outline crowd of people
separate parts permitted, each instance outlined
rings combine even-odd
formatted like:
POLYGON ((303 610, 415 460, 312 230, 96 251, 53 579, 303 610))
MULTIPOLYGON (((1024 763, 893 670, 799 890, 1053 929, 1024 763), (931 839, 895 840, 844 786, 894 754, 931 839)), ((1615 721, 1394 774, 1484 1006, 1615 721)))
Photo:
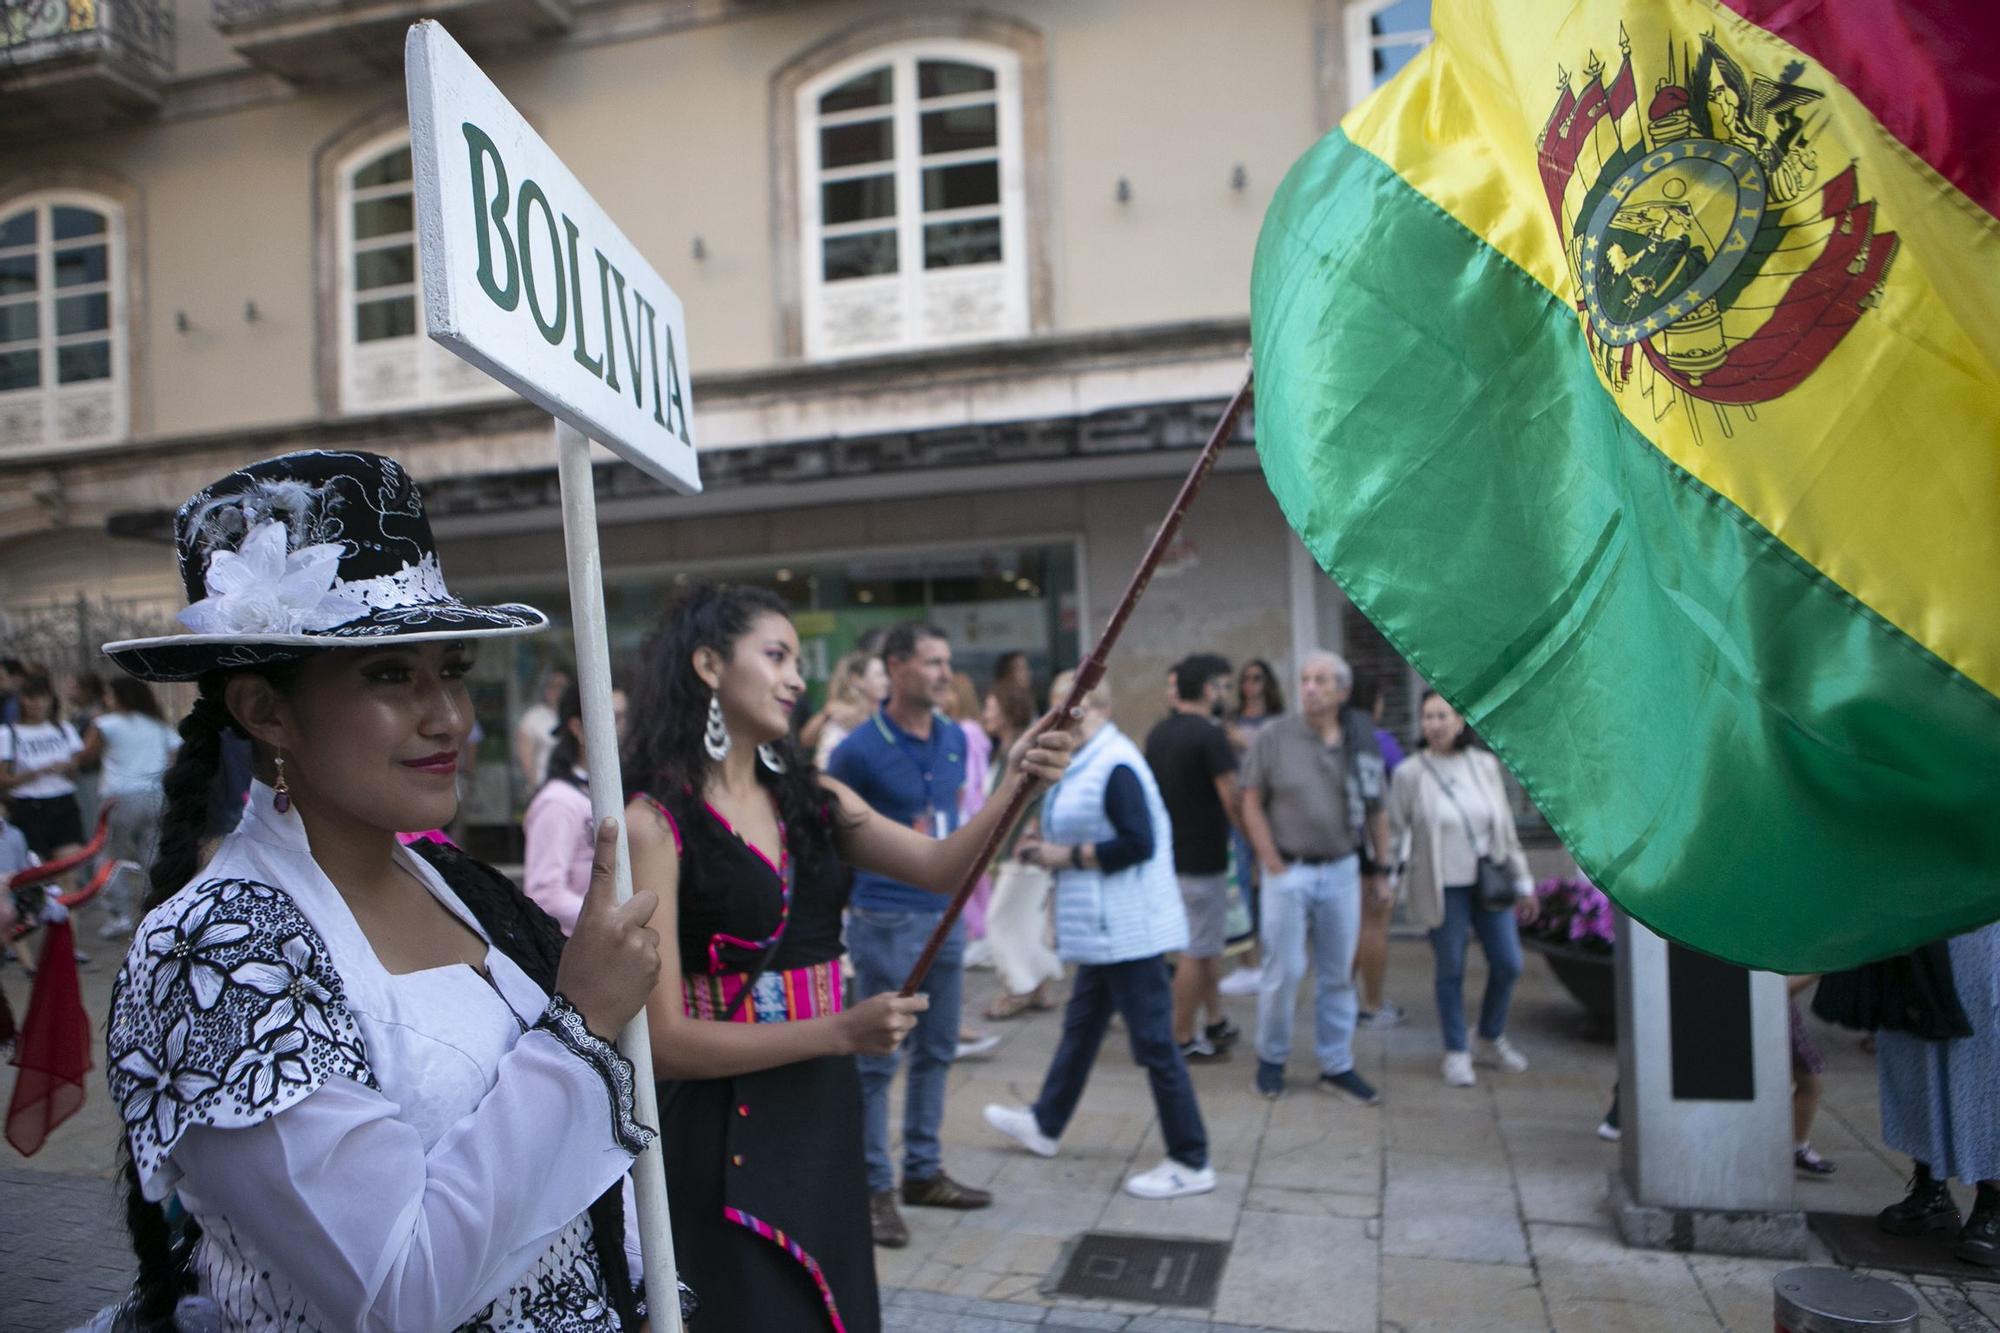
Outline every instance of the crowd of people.
MULTIPOLYGON (((1529 1067, 1506 1028, 1533 893, 1499 764, 1443 696, 1426 693, 1411 753, 1381 728, 1381 698, 1333 652, 1310 652, 1283 683, 1268 663, 1191 652, 1166 675, 1164 716, 1141 739, 1114 721, 1114 687, 1152 701, 1160 681, 1097 681, 1061 730, 1050 724, 1074 677, 1039 684, 1026 654, 1003 656, 983 691, 955 667, 948 633, 916 620, 867 638, 836 665, 821 708, 807 716, 799 637, 782 600, 757 588, 696 585, 665 611, 617 699, 633 897, 613 901, 616 826, 592 819, 590 755, 575 680, 551 671, 511 735, 514 762, 533 780, 521 890, 446 838, 474 725, 465 680, 479 641, 543 628, 529 606, 473 606, 398 570, 436 559, 417 489, 390 459, 322 451, 269 460, 220 479, 179 514, 176 543, 197 632, 106 646, 125 676, 68 692, 9 660, 0 720, 1 854, 20 862, 72 852, 86 840, 79 779, 94 774, 113 856, 146 890, 108 892, 107 935, 137 930, 114 987, 105 1064, 120 1117, 138 1281, 129 1314, 152 1328, 195 1299, 219 1327, 637 1328, 646 1303, 629 1215, 633 1161, 662 1132, 683 1309, 713 1328, 874 1330, 881 1322, 873 1248, 908 1244, 904 1208, 988 1208, 993 1194, 948 1173, 942 1132, 951 1066, 993 1044, 963 1013, 967 966, 992 966, 1001 985, 983 1020, 997 1024, 1062 1005, 1058 1045, 1032 1102, 985 1106, 985 1123, 1031 1154, 1057 1155, 1115 1017, 1150 1083, 1163 1155, 1123 1184, 1138 1199, 1168 1200, 1216 1188, 1196 1071, 1243 1039, 1222 997, 1255 993, 1251 1080, 1264 1097, 1287 1095, 1299 988, 1311 980, 1311 1066, 1322 1089, 1364 1106, 1383 1100, 1353 1059, 1356 1028, 1402 1022, 1383 989, 1395 905, 1429 935, 1445 1085, 1529 1067), (327 573, 279 632, 216 568, 259 541, 327 573), (649 1016, 660 1125, 638 1123, 630 1066, 611 1043, 641 1008, 649 1016), (977 858, 1022 783, 1047 788, 989 866, 977 858), (192 682, 195 705, 170 728, 147 682, 192 682), (1487 958, 1485 990, 1469 1023, 1463 974, 1473 939, 1487 958), (952 889, 984 872, 964 917, 934 942, 952 889), (900 1152, 892 1152, 891 1089, 902 1078, 900 1152), (939 944, 912 996, 899 991, 931 943, 939 944), (1224 976, 1225 955, 1248 942, 1245 965, 1224 976)), ((1883 1035, 1886 1130, 1919 1161, 1910 1198, 1883 1215, 1892 1230, 1955 1230, 1960 1254, 1991 1263, 2000 1163, 1990 1112, 1999 996, 1991 947, 1952 944, 1972 1038, 1944 1052, 1883 1035), (1984 1182, 1963 1224, 1941 1183, 1949 1174, 1984 1182)))

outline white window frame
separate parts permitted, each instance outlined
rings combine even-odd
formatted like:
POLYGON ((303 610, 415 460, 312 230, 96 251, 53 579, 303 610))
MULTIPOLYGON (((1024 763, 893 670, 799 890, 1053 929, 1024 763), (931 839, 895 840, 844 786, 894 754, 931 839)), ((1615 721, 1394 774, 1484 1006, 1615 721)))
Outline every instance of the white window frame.
POLYGON ((1372 19, 1401 0, 1353 0, 1344 11, 1348 104, 1350 110, 1375 90, 1374 56, 1378 50, 1390 47, 1428 44, 1436 37, 1433 28, 1409 29, 1376 35, 1372 30, 1372 19))
MULTIPOLYGON (((126 222, 124 208, 113 199, 83 190, 58 189, 33 192, 0 203, 0 218, 10 219, 32 209, 40 214, 33 251, 37 258, 37 350, 41 360, 41 381, 35 388, 0 391, 0 457, 18 457, 123 442, 130 434, 130 336, 127 287, 126 222), (84 208, 105 218, 106 289, 109 300, 110 377, 63 386, 57 382, 56 302, 61 297, 92 293, 54 286, 54 251, 60 247, 53 234, 53 209, 60 207, 84 208), (67 435, 62 430, 63 407, 89 397, 108 398, 109 428, 95 433, 67 435), (31 403, 40 419, 37 441, 24 447, 8 441, 12 424, 31 403)), ((61 243, 65 249, 92 242, 88 237, 61 243)), ((69 335, 73 341, 92 341, 87 335, 69 335)))
MULTIPOLYGON (((913 348, 1026 336, 1030 328, 1029 273, 1021 59, 1006 47, 958 39, 917 39, 876 47, 820 73, 799 88, 795 101, 800 237, 802 347, 808 360, 827 360, 913 348), (926 164, 921 152, 917 66, 928 59, 981 66, 994 72, 1000 191, 1001 260, 996 264, 926 270, 923 266, 922 172, 925 166, 950 165, 952 155, 936 155, 926 164), (898 272, 830 283, 824 279, 819 98, 836 86, 885 63, 893 68, 892 102, 898 272), (829 338, 828 299, 865 298, 872 292, 895 314, 889 335, 833 345, 829 338), (976 288, 989 306, 997 296, 997 313, 991 318, 956 330, 933 327, 925 298, 976 288)), ((878 118, 879 107, 851 113, 835 113, 826 120, 878 118)), ((924 110, 948 109, 957 99, 934 99, 924 110)), ((835 169, 834 174, 881 174, 862 167, 835 169)), ((965 95, 964 103, 984 102, 987 93, 965 95)), ((986 149, 967 152, 967 159, 984 158, 986 149)), ((930 215, 929 222, 952 219, 947 213, 930 215)), ((986 213, 988 205, 966 212, 966 217, 986 213)))
MULTIPOLYGON (((342 414, 355 415, 492 400, 507 396, 507 389, 428 337, 422 293, 420 258, 407 292, 398 288, 370 289, 367 300, 409 294, 415 301, 415 331, 407 337, 358 342, 355 305, 362 297, 355 284, 357 241, 354 234, 355 176, 382 156, 410 147, 410 136, 406 128, 384 133, 342 157, 335 167, 335 283, 339 405, 342 414), (399 353, 409 357, 412 371, 406 389, 387 393, 369 385, 368 364, 399 353)), ((368 194, 397 192, 383 187, 370 187, 368 194)), ((419 244, 414 229, 408 236, 413 247, 419 244)))

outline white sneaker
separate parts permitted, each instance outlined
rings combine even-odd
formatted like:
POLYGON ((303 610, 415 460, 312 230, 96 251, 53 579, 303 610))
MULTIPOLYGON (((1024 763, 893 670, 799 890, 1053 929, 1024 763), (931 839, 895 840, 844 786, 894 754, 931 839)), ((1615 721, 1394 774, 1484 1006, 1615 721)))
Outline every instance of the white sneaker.
POLYGON ((1124 1187, 1129 1194, 1142 1199, 1161 1200, 1210 1192, 1216 1188, 1216 1176, 1213 1167, 1191 1168, 1168 1158, 1150 1170, 1135 1175, 1127 1180, 1124 1187))
POLYGON ((1446 1052, 1442 1062, 1442 1075, 1446 1085, 1454 1087, 1472 1087, 1476 1085, 1476 1077, 1471 1056, 1468 1052, 1446 1052))
POLYGON ((128 936, 133 932, 134 924, 130 917, 120 916, 108 920, 101 925, 98 931, 98 938, 105 940, 113 940, 128 936))
POLYGON ((979 1058, 989 1055, 1001 1045, 1001 1037, 994 1034, 985 1034, 974 1038, 960 1041, 955 1048, 954 1059, 964 1059, 979 1058))
POLYGON ((1514 1047, 1506 1036, 1503 1035, 1489 1042, 1478 1038, 1477 1047, 1480 1063, 1489 1067, 1496 1067, 1515 1074, 1525 1072, 1529 1067, 1529 1060, 1514 1047))
POLYGON ((1364 1028, 1381 1030, 1397 1027, 1404 1021, 1407 1011, 1392 1002, 1384 1001, 1380 1007, 1367 1013, 1359 1018, 1358 1025, 1364 1028))
POLYGON ((1053 1158, 1058 1150, 1058 1141, 1041 1133, 1032 1110, 989 1103, 984 1109, 984 1118, 991 1127, 1016 1141, 1030 1151, 1044 1158, 1053 1158))
POLYGON ((1260 991, 1263 970, 1259 967, 1240 967, 1218 983, 1218 992, 1225 996, 1239 997, 1256 995, 1260 991))

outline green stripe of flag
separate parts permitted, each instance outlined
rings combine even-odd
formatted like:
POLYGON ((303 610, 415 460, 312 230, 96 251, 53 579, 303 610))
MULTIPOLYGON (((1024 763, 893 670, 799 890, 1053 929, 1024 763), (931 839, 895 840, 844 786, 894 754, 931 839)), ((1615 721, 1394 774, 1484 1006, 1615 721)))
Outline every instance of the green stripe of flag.
POLYGON ((1983 924, 1994 916, 2000 869, 2000 703, 1831 583, 1754 521, 1663 456, 1627 423, 1594 372, 1573 310, 1338 132, 1293 168, 1270 209, 1257 252, 1252 291, 1259 453, 1273 494, 1316 558, 1407 659, 1469 718, 1522 781, 1581 865, 1621 906, 1660 932, 1732 961, 1790 972, 1837 969, 1983 924))

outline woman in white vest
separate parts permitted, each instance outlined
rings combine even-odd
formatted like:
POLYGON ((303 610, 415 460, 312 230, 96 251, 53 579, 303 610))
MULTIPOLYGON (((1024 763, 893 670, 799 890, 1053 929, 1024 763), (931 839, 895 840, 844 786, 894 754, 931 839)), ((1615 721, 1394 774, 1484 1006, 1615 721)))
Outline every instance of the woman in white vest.
POLYGON ((1469 935, 1476 933, 1486 958, 1488 975, 1478 1023, 1480 1061, 1516 1074, 1529 1068, 1527 1060, 1509 1041, 1504 1032, 1512 991, 1523 967, 1515 913, 1532 917, 1535 901, 1497 757, 1475 745, 1463 719, 1437 691, 1428 691, 1420 708, 1423 747, 1395 770, 1388 803, 1394 843, 1401 861, 1410 921, 1428 930, 1435 961, 1434 988, 1445 1050, 1441 1071, 1448 1086, 1474 1086, 1473 1053, 1468 1047, 1462 982, 1469 935), (1505 905, 1480 901, 1480 863, 1491 862, 1517 895, 1505 905))
MULTIPOLYGON (((1045 797, 1039 841, 1023 841, 1016 855, 1055 873, 1057 952, 1064 961, 1079 964, 1058 1048, 1033 1107, 986 1106, 987 1123, 1038 1155, 1051 1158, 1080 1099, 1113 1012, 1124 1018, 1135 1060, 1147 1069, 1168 1155, 1159 1165, 1126 1180, 1128 1194, 1159 1200, 1214 1190, 1205 1129, 1184 1060, 1173 1037, 1171 979, 1162 955, 1187 947, 1188 927, 1174 867, 1169 816, 1141 750, 1109 720, 1109 690, 1102 684, 1085 699, 1075 758, 1063 779, 1045 797)), ((1072 678, 1067 672, 1052 685, 1052 698, 1065 698, 1072 678)))

